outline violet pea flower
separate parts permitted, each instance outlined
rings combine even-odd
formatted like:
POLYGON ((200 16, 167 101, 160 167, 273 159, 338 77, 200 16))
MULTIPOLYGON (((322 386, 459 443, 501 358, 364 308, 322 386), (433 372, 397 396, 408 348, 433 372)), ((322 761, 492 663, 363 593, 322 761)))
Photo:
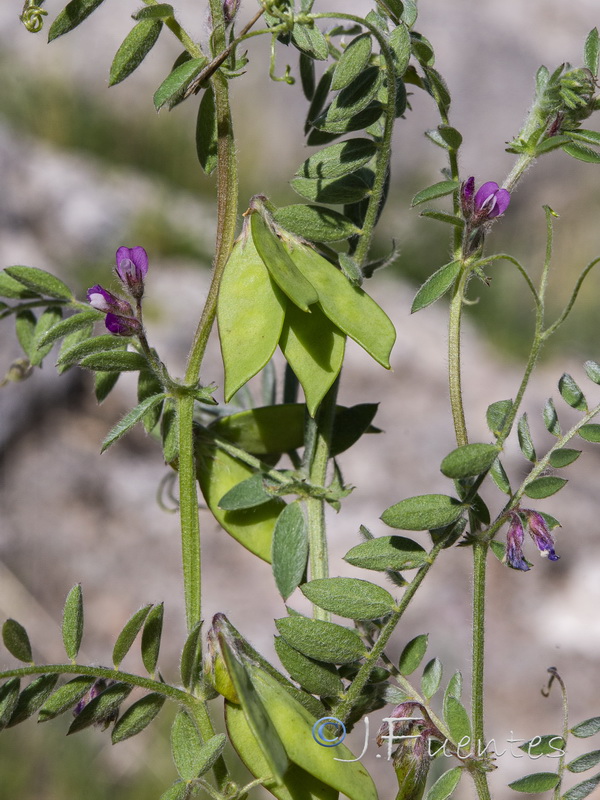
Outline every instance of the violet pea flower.
POLYGON ((144 248, 140 246, 129 248, 125 246, 121 246, 116 253, 116 272, 125 289, 129 291, 134 298, 138 300, 142 297, 144 289, 144 279, 148 269, 148 257, 144 248))
POLYGON ((130 317, 120 316, 109 312, 106 316, 105 324, 110 333, 121 336, 132 336, 140 334, 143 331, 140 323, 137 319, 130 317))
POLYGON ((497 183, 492 180, 483 184, 476 193, 474 199, 474 216, 478 223, 495 218, 505 213, 510 201, 510 193, 505 189, 499 187, 497 183))
POLYGON ((523 571, 528 571, 530 568, 524 557, 522 547, 524 539, 524 530, 522 521, 518 512, 511 512, 509 529, 507 533, 506 552, 506 563, 511 567, 523 571))
POLYGON ((555 553, 554 546, 554 541, 546 522, 540 513, 531 510, 526 512, 527 518, 528 530, 542 556, 547 557, 551 561, 557 561, 560 557, 555 553))
POLYGON ((126 301, 116 296, 98 284, 87 290, 87 297, 88 301, 93 308, 107 314, 110 313, 124 315, 132 315, 133 311, 131 305, 126 301))

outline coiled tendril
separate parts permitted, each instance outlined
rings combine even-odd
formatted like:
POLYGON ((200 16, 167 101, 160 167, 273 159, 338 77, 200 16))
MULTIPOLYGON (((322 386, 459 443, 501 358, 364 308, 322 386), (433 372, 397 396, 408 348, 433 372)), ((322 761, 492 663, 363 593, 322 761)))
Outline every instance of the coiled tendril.
MULTIPOLYGON (((41 8, 41 5, 37 5, 35 0, 26 0, 20 18, 21 21, 29 32, 36 33, 42 30, 43 26, 43 17, 47 15, 48 12, 41 8)), ((40 4, 44 2, 44 0, 39 0, 40 4)))

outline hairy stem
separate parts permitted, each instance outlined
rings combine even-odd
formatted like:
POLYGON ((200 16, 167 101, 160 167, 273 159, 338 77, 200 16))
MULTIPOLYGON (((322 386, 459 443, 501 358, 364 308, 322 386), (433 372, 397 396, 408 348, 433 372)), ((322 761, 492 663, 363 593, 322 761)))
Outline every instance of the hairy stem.
POLYGON ((588 424, 596 416, 600 413, 600 404, 598 404, 590 410, 561 437, 557 440, 544 457, 537 462, 514 495, 511 507, 517 506, 523 495, 528 484, 544 473, 549 465, 550 459, 553 453, 558 450, 565 447, 569 442, 578 432, 582 426, 588 424))
POLYGON ((185 378, 187 383, 194 383, 198 378, 203 357, 216 314, 218 292, 223 272, 233 246, 237 219, 238 191, 237 166, 231 114, 229 103, 229 93, 227 80, 217 72, 212 80, 215 96, 217 127, 217 233, 212 278, 207 298, 188 358, 185 378))
POLYGON ((483 696, 484 676, 485 617, 486 565, 489 544, 479 541, 473 545, 474 568, 473 579, 473 616, 472 620, 473 630, 472 675, 472 706, 473 740, 477 748, 485 747, 484 728, 484 700, 483 696))
MULTIPOLYGON (((308 417, 306 427, 305 469, 311 484, 324 487, 326 482, 327 472, 331 449, 331 442, 339 382, 339 375, 322 402, 315 418, 308 417)), ((309 547, 309 566, 311 579, 326 578, 329 574, 327 541, 325 515, 325 500, 311 497, 305 500, 307 516, 309 547)), ((330 620, 331 613, 313 605, 313 612, 316 619, 330 620)))
POLYGON ((457 446, 462 446, 468 444, 468 437, 464 413, 462 393, 461 368, 461 332, 462 310, 466 286, 469 275, 468 269, 464 267, 454 288, 450 307, 449 322, 449 338, 448 349, 449 371, 449 385, 450 401, 457 446))
POLYGON ((25 677, 30 675, 51 674, 73 674, 119 681, 160 694, 187 708, 191 709, 194 705, 199 703, 198 699, 187 692, 159 681, 114 669, 70 663, 68 664, 39 664, 7 670, 0 672, 0 680, 13 677, 25 677))
MULTIPOLYGON (((224 77, 216 73, 213 79, 217 117, 218 144, 217 167, 218 172, 217 189, 218 216, 216 246, 213 273, 208 295, 188 358, 185 380, 190 386, 198 380, 200 368, 215 316, 218 291, 223 271, 233 244, 237 212, 237 200, 238 192, 234 142, 228 94, 228 84, 224 77)), ((182 554, 187 622, 190 631, 200 619, 201 601, 200 545, 197 486, 193 450, 193 398, 182 397, 178 399, 179 477, 179 486, 181 510, 182 554)))
POLYGON ((179 463, 178 467, 179 483, 182 561, 185 607, 188 632, 192 631, 201 618, 201 555, 197 489, 194 456, 194 443, 192 433, 194 398, 188 394, 178 397, 178 429, 179 463))
MULTIPOLYGON (((165 20, 166 25, 181 43, 190 55, 194 58, 200 58, 203 54, 202 50, 199 45, 195 43, 174 17, 170 17, 165 20)), ((158 0, 143 0, 146 6, 152 6, 159 4, 158 0)))
POLYGON ((371 674, 384 650, 397 625, 416 592, 446 543, 443 538, 432 549, 429 555, 429 563, 421 567, 406 588, 397 608, 391 615, 382 629, 379 637, 363 663, 344 697, 337 706, 333 709, 333 713, 342 721, 346 721, 351 714, 354 706, 368 682, 371 674))
POLYGON ((487 779, 487 773, 480 771, 471 772, 479 800, 491 800, 491 796, 487 779))
POLYGON ((384 129, 376 159, 374 184, 370 196, 359 242, 354 255, 354 259, 359 266, 364 265, 367 260, 380 207, 388 176, 393 129, 395 120, 397 77, 396 76, 394 58, 386 40, 379 30, 374 26, 369 24, 363 19, 354 15, 345 13, 327 14, 314 14, 314 19, 321 18, 344 19, 355 22, 368 29, 378 43, 385 62, 387 86, 387 97, 385 115, 384 129))

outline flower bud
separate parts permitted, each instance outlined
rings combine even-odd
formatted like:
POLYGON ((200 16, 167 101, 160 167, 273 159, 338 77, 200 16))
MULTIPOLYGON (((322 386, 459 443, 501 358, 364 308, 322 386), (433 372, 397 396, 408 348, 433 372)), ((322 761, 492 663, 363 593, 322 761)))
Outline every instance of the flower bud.
POLYGON ((461 206, 463 215, 465 219, 469 219, 472 217, 474 209, 474 200, 475 178, 472 176, 462 183, 460 192, 461 206))
POLYGON ((207 640, 207 658, 205 664, 205 673, 210 683, 217 692, 233 703, 239 704, 240 700, 220 650, 217 634, 213 627, 208 631, 207 640))
POLYGON ((123 317, 109 312, 106 316, 105 324, 110 333, 121 336, 130 336, 139 335, 142 331, 142 327, 138 320, 132 317, 123 317))
POLYGON ((240 0, 223 0, 223 12, 226 26, 232 23, 235 17, 239 8, 240 0))
POLYGON ((7 382, 11 382, 16 383, 25 380, 30 377, 33 372, 33 368, 28 358, 20 358, 12 362, 6 374, 2 383, 7 382))
POLYGON ((133 315, 133 310, 130 304, 126 301, 119 298, 98 284, 87 290, 87 295, 88 301, 92 307, 104 313, 111 313, 119 315, 133 315))

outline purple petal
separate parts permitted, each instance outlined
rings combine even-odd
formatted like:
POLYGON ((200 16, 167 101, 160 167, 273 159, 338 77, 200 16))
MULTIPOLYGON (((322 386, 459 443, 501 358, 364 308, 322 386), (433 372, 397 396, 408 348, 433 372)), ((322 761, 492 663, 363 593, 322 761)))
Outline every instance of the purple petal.
POLYGON ((116 300, 114 295, 99 285, 95 285, 87 290, 87 297, 88 301, 93 308, 106 313, 113 307, 113 301, 116 300))
POLYGON ((510 194, 508 190, 504 189, 499 189, 496 195, 496 207, 498 210, 498 215, 504 214, 509 205, 510 201, 510 194))
POLYGON ((121 299, 99 285, 96 285, 87 290, 87 295, 88 301, 92 307, 104 313, 111 312, 126 316, 133 314, 132 306, 126 301, 121 299))
POLYGON ((129 257, 143 277, 145 276, 148 270, 148 257, 144 248, 140 246, 131 247, 129 257))
POLYGON ((498 192, 499 188, 498 184, 492 180, 483 184, 478 190, 475 196, 475 201, 474 203, 476 212, 480 212, 485 204, 489 204, 492 197, 498 192))
POLYGON ((475 184, 475 178, 472 176, 462 183, 460 192, 461 204, 463 215, 467 218, 471 216, 473 212, 473 200, 475 184))
POLYGON ((495 181, 488 181, 478 188, 475 197, 475 208, 481 208, 481 207, 491 194, 496 194, 496 193, 500 187, 498 185, 495 181))
POLYGON ((145 249, 140 246, 130 248, 123 246, 116 251, 116 272, 123 285, 138 301, 141 300, 144 290, 144 278, 148 269, 148 258, 145 249))
POLYGON ((462 185, 462 194, 465 199, 469 200, 473 197, 475 185, 475 180, 474 176, 470 176, 462 185))
POLYGON ((135 335, 140 332, 140 323, 134 318, 119 316, 112 313, 108 313, 105 322, 106 327, 113 335, 130 336, 135 335))
POLYGON ((507 535, 506 557, 506 561, 510 567, 523 571, 527 571, 530 569, 523 555, 522 546, 524 538, 524 531, 520 516, 516 513, 511 513, 511 521, 507 535))
POLYGON ((148 257, 144 248, 140 246, 136 246, 132 248, 121 246, 116 252, 116 265, 119 276, 123 279, 120 271, 122 262, 128 262, 124 269, 131 269, 130 264, 133 264, 137 273, 142 278, 146 275, 148 268, 148 257))
POLYGON ((555 554, 554 545, 554 541, 547 524, 542 515, 534 511, 528 511, 527 518, 529 532, 532 537, 542 556, 547 556, 549 560, 554 561, 559 560, 559 556, 555 554))

